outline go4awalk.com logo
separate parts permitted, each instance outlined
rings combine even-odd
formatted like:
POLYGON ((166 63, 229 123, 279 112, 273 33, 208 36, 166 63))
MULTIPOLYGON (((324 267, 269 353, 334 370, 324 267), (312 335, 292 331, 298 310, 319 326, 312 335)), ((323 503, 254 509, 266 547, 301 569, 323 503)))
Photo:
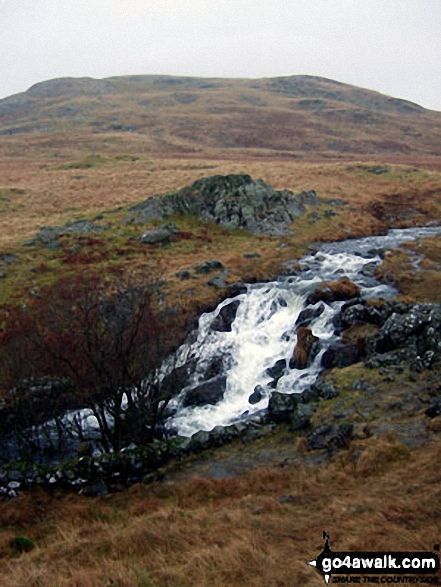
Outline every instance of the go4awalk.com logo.
POLYGON ((439 544, 434 547, 435 553, 424 552, 335 552, 331 550, 329 543, 329 535, 325 531, 322 536, 325 541, 324 549, 316 559, 309 562, 311 566, 315 567, 323 576, 327 585, 332 577, 332 583, 375 584, 440 584, 439 569, 440 569, 439 544))

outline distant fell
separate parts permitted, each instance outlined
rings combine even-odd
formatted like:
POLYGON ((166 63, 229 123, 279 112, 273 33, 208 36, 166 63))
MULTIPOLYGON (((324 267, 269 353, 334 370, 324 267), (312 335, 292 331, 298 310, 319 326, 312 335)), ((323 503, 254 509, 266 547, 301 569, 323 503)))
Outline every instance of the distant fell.
POLYGON ((45 138, 66 133, 90 138, 97 142, 111 136, 116 141, 118 137, 135 141, 138 146, 156 153, 203 153, 209 151, 232 149, 262 151, 272 154, 290 154, 294 156, 353 154, 372 155, 393 154, 413 154, 437 156, 441 154, 441 112, 427 110, 411 102, 331 80, 312 76, 296 76, 256 79, 235 79, 137 75, 102 79, 84 78, 61 78, 38 83, 25 92, 0 100, 0 139, 29 136, 45 138))

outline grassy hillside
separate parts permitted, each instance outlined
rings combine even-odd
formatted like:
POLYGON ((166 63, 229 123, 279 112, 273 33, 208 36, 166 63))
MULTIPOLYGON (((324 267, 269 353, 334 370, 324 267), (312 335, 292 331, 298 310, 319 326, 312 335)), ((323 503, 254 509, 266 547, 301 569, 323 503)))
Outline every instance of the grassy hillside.
POLYGON ((212 79, 158 76, 129 76, 103 79, 79 78, 57 79, 37 84, 24 93, 0 100, 0 138, 28 139, 41 146, 51 137, 50 144, 71 143, 80 138, 91 146, 112 149, 113 142, 121 140, 144 153, 151 151, 172 154, 230 150, 273 155, 281 154, 299 157, 314 155, 328 156, 362 154, 380 156, 386 154, 440 156, 441 113, 427 110, 412 103, 322 78, 301 76, 249 80, 239 79, 212 79))
MULTIPOLYGON (((377 93, 318 78, 303 76, 258 80, 235 80, 133 76, 103 80, 67 79, 44 82, 19 95, 0 100, 0 310, 7 303, 20 304, 66 277, 94 270, 105 276, 142 278, 147 266, 161 270, 165 306, 173 307, 183 323, 226 293, 208 284, 210 277, 196 274, 196 264, 216 257, 228 270, 227 284, 276 276, 284 261, 298 258, 315 242, 380 233, 388 228, 439 223, 441 212, 441 114, 377 93), (291 236, 275 237, 233 231, 189 217, 174 217, 180 233, 168 246, 140 245, 139 236, 157 223, 125 223, 131 205, 153 195, 177 190, 204 176, 245 172, 280 189, 315 190, 322 203, 316 216, 309 211, 293 223, 291 236), (65 233, 53 249, 39 242, 24 245, 44 226, 54 227, 83 218, 103 228, 92 234, 65 233), (184 281, 176 274, 188 268, 192 278, 184 281)), ((304 439, 283 427, 251 444, 235 443, 168 465, 153 484, 138 484, 123 492, 95 498, 37 489, 0 502, 0 584, 15 587, 233 587, 246 584, 257 587, 320 586, 324 582, 307 563, 322 550, 322 530, 330 531, 334 550, 428 550, 440 541, 440 474, 435 464, 440 460, 441 414, 429 419, 425 411, 432 399, 439 396, 439 364, 424 372, 365 369, 361 364, 329 373, 343 391, 341 397, 321 403, 316 423, 338 420, 344 410, 353 410, 357 433, 349 449, 332 454, 306 450, 304 439), (379 390, 368 397, 354 387, 360 376, 379 390), (36 547, 29 552, 20 552, 18 536, 31 539, 36 547)), ((441 302, 440 237, 412 243, 386 255, 378 276, 397 284, 403 300, 441 302)))

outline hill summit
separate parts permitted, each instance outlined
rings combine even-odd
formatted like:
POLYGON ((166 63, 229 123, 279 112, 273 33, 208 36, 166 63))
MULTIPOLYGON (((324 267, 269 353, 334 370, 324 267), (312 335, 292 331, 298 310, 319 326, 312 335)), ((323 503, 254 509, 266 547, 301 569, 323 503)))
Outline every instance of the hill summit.
POLYGON ((97 145, 109 138, 135 142, 137 146, 154 153, 199 153, 216 150, 232 149, 301 156, 307 154, 334 155, 350 153, 376 155, 395 153, 404 154, 439 155, 441 148, 441 113, 427 110, 413 103, 320 77, 302 75, 261 79, 233 79, 157 76, 130 76, 101 79, 83 78, 65 78, 46 81, 33 86, 26 92, 0 100, 0 138, 14 136, 19 138, 31 135, 35 139, 64 135, 87 137, 97 145))

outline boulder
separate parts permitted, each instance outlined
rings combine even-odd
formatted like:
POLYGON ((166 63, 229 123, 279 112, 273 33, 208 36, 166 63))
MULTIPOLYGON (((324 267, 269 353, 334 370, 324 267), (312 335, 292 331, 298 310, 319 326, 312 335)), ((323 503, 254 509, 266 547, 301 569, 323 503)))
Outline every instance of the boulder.
POLYGON ((248 400, 251 405, 257 404, 258 403, 262 400, 263 396, 263 388, 259 385, 257 385, 254 390, 252 394, 250 395, 248 400))
POLYGON ((312 321, 319 317, 323 313, 325 305, 321 304, 315 307, 310 307, 306 308, 299 313, 295 326, 304 326, 309 327, 312 321))
POLYGON ((369 349, 373 359, 379 354, 394 355, 400 350, 400 355, 404 361, 410 362, 418 370, 428 369, 441 354, 441 304, 422 304, 395 306, 396 311, 392 313, 382 326, 369 349))
POLYGON ((191 274, 189 270, 188 269, 185 269, 178 271, 176 274, 177 277, 182 280, 186 280, 191 278, 191 274))
POLYGON ((294 432, 305 429, 310 426, 310 421, 313 411, 310 407, 303 405, 298 404, 296 411, 291 414, 288 418, 289 426, 289 431, 294 432))
POLYGON ((228 270, 224 269, 220 274, 208 281, 208 285, 215 287, 217 289, 224 289, 227 287, 226 278, 228 274, 228 270))
POLYGON ((152 229, 145 232, 140 238, 140 242, 143 244, 162 244, 162 245, 170 243, 173 236, 174 236, 179 232, 178 229, 174 223, 170 223, 160 227, 156 229, 152 229))
POLYGON ((441 415, 441 394, 440 396, 433 398, 429 406, 425 411, 425 413, 428 417, 433 418, 434 418, 441 415))
POLYGON ((312 333, 311 329, 304 326, 299 326, 297 329, 297 342, 291 359, 289 365, 291 369, 303 369, 307 367, 310 362, 310 360, 314 358, 314 354, 313 350, 315 345, 317 352, 318 350, 317 343, 320 339, 312 333))
POLYGON ((211 260, 209 260, 199 264, 195 266, 195 272, 201 274, 207 274, 212 272, 213 271, 223 269, 223 265, 219 260, 215 259, 211 260))
POLYGON ((360 348, 357 344, 353 343, 336 342, 330 346, 323 354, 321 360, 322 366, 326 369, 339 368, 343 368, 359 362, 364 358, 364 354, 360 352, 360 348))
POLYGON ((344 327, 356 325, 360 325, 370 321, 370 316, 368 310, 366 306, 362 304, 355 304, 346 308, 342 308, 341 317, 341 323, 344 327))
POLYGON ((219 375, 207 381, 203 382, 187 391, 183 403, 183 407, 196 406, 202 406, 207 404, 214 405, 220 401, 223 397, 226 389, 226 375, 219 375))
POLYGON ((280 359, 271 367, 266 370, 266 374, 270 376, 273 380, 271 384, 272 387, 276 387, 278 380, 282 377, 284 372, 286 368, 286 359, 280 359))
POLYGON ((360 294, 360 288, 346 277, 344 277, 338 280, 330 282, 323 282, 308 296, 307 303, 310 304, 315 304, 320 301, 323 301, 327 303, 331 303, 337 301, 343 301, 358 297, 360 294))
POLYGON ((298 397, 300 402, 304 404, 312 403, 317 402, 321 399, 332 399, 338 396, 340 392, 335 386, 332 380, 319 377, 314 384, 310 387, 304 390, 298 397))
POLYGON ((173 370, 164 377, 161 383, 161 393, 165 396, 174 396, 182 390, 188 383, 189 374, 195 369, 197 363, 197 359, 191 359, 184 364, 174 368, 173 370))
POLYGON ((222 307, 217 316, 215 317, 210 326, 210 330, 221 332, 231 332, 232 328, 231 327, 235 319, 240 302, 239 300, 236 300, 222 307))
POLYGON ((268 406, 268 411, 269 419, 277 423, 289 421, 292 415, 297 409, 299 401, 295 394, 285 394, 278 392, 273 392, 271 395, 268 406))
POLYGON ((332 424, 329 424, 316 429, 306 436, 306 446, 308 450, 316 450, 325 449, 331 452, 335 450, 348 448, 353 434, 353 424, 346 422, 344 422, 337 427, 332 424))
POLYGON ((107 486, 104 481, 99 481, 95 483, 89 483, 82 487, 79 493, 87 497, 101 497, 106 495, 108 491, 107 486))

